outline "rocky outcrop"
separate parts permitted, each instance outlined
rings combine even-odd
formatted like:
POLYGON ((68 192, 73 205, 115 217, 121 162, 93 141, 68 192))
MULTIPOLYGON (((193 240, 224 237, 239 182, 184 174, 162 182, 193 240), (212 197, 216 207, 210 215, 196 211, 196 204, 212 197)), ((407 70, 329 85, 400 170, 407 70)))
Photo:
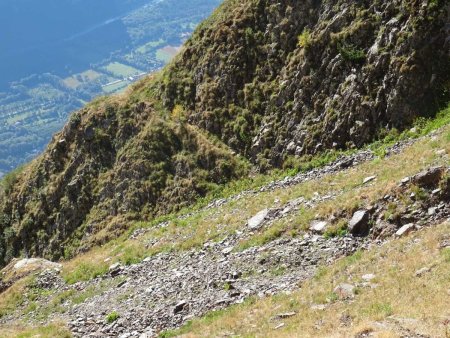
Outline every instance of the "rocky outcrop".
POLYGON ((362 145, 372 139, 385 128, 404 128, 415 118, 433 110, 433 104, 444 98, 450 74, 447 23, 449 8, 445 1, 318 1, 227 1, 220 12, 198 29, 176 61, 164 71, 160 94, 168 108, 180 103, 188 109, 190 121, 219 136, 232 147, 252 158, 261 166, 278 165, 292 156, 313 153, 329 148, 344 148, 362 145))
POLYGON ((0 204, 0 265, 22 252, 29 256, 43 256, 54 260, 63 257, 70 257, 81 247, 104 242, 116 237, 125 230, 131 221, 150 218, 185 206, 218 185, 245 173, 245 162, 233 155, 227 147, 211 139, 196 127, 157 117, 153 109, 141 103, 119 102, 116 97, 93 103, 74 115, 61 133, 55 135, 46 152, 26 168, 9 194, 3 198, 0 204))

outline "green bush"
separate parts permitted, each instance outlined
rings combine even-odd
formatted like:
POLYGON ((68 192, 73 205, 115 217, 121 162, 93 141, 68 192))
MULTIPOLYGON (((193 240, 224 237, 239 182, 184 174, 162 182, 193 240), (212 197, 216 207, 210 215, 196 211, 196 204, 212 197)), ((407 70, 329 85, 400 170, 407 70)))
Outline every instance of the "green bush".
POLYGON ((120 316, 116 311, 115 311, 111 312, 111 313, 107 315, 106 319, 107 323, 111 324, 112 323, 116 321, 120 316))
POLYGON ((338 48, 339 52, 344 59, 350 61, 361 61, 365 60, 366 56, 364 50, 360 49, 353 45, 345 43, 346 42, 342 42, 338 44, 338 48))
POLYGON ((311 44, 312 40, 310 30, 306 28, 305 28, 302 33, 298 36, 298 46, 302 47, 303 48, 308 48, 311 44))

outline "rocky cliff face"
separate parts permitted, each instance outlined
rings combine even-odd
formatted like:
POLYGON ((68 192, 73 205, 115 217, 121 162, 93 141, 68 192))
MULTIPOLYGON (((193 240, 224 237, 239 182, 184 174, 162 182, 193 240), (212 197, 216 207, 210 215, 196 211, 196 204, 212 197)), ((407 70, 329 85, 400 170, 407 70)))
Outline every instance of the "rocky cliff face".
POLYGON ((71 255, 80 247, 105 241, 119 235, 132 220, 147 219, 185 205, 213 190, 216 186, 245 174, 248 162, 237 154, 242 155, 262 169, 280 166, 299 156, 316 153, 329 148, 344 148, 363 145, 387 128, 404 128, 417 116, 432 113, 439 102, 447 100, 449 79, 448 4, 445 0, 343 1, 287 1, 255 0, 237 1, 229 0, 209 19, 199 27, 175 61, 158 75, 142 82, 121 97, 98 100, 75 114, 62 132, 56 135, 46 151, 13 180, 3 194, 0 206, 0 264, 21 253, 56 258, 71 255))
POLYGON ((381 128, 404 128, 415 118, 433 110, 433 105, 440 101, 449 81, 448 6, 444 1, 262 1, 227 2, 223 10, 197 30, 176 62, 166 69, 161 95, 169 108, 178 103, 189 109, 191 121, 212 133, 218 135, 231 146, 257 161, 261 166, 268 161, 278 166, 290 156, 316 152, 329 148, 346 148, 350 146, 360 146, 377 136, 381 128))

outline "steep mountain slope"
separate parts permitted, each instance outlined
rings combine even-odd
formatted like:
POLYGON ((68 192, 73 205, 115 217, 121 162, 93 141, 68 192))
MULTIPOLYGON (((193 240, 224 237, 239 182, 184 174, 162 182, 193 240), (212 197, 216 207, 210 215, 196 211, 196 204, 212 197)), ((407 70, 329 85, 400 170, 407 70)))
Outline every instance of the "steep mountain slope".
POLYGON ((232 332, 234 336, 283 337, 415 337, 448 337, 450 329, 450 311, 448 307, 448 277, 450 273, 450 223, 446 222, 435 227, 425 229, 409 237, 391 242, 364 252, 359 251, 348 257, 338 260, 329 267, 324 267, 317 272, 314 278, 302 284, 301 290, 283 295, 279 295, 234 306, 229 309, 210 314, 200 319, 188 322, 181 330, 167 332, 161 337, 222 337, 232 332))
POLYGON ((187 210, 153 222, 135 224, 129 233, 105 245, 58 264, 39 259, 16 259, 0 272, 0 337, 13 337, 25 331, 64 337, 71 333, 76 337, 96 336, 109 337, 170 337, 174 336, 215 337, 232 334, 241 336, 361 337, 366 330, 393 334, 409 330, 408 336, 438 336, 446 329, 449 316, 447 298, 448 274, 450 270, 448 226, 450 191, 450 111, 446 110, 445 120, 429 125, 421 131, 427 135, 414 139, 407 139, 384 148, 386 156, 376 156, 379 151, 366 149, 342 157, 327 166, 270 182, 212 202, 203 208, 187 210), (362 237, 349 227, 362 212, 365 216, 356 221, 360 229, 370 227, 369 236, 362 237))
POLYGON ((71 257, 76 251, 111 239, 127 229, 132 221, 143 220, 178 209, 213 190, 219 185, 248 173, 248 160, 261 170, 277 167, 298 165, 301 155, 313 154, 325 149, 361 146, 387 129, 406 127, 418 116, 433 112, 440 101, 445 101, 448 93, 449 69, 447 32, 448 4, 444 0, 422 1, 287 1, 280 3, 269 0, 228 1, 224 3, 212 17, 199 27, 176 60, 160 74, 142 81, 123 96, 98 100, 75 114, 62 132, 56 135, 45 153, 16 176, 10 176, 0 206, 0 259, 2 265, 18 254, 53 258, 71 257))
POLYGON ((45 154, 29 165, 17 179, 2 206, 2 224, 7 252, 2 253, 7 261, 22 250, 25 255, 42 255, 56 259, 71 254, 67 238, 81 239, 108 226, 104 240, 115 237, 115 231, 126 228, 128 223, 139 216, 150 218, 159 213, 170 211, 204 194, 210 185, 223 183, 240 173, 239 162, 225 147, 210 140, 196 127, 165 120, 143 103, 132 105, 116 103, 111 100, 95 103, 72 116, 71 120, 61 133, 57 134, 45 154))
POLYGON ((161 96, 169 108, 178 103, 190 110, 190 121, 215 134, 235 149, 253 158, 259 158, 258 164, 265 165, 265 158, 279 166, 290 155, 302 155, 333 147, 361 146, 379 133, 382 127, 401 128, 410 123, 416 116, 426 114, 443 96, 444 89, 448 91, 449 72, 448 17, 448 4, 442 1, 245 1, 228 1, 218 13, 198 29, 177 60, 165 70, 161 96))

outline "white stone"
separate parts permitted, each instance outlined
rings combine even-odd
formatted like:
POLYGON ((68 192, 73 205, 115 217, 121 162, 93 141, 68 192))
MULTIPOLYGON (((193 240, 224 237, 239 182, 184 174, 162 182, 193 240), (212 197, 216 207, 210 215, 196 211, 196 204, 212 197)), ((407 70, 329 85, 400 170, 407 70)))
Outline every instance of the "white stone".
POLYGON ((322 234, 324 231, 328 223, 325 221, 313 221, 310 226, 310 230, 317 233, 322 234))
POLYGON ((430 207, 428 210, 428 215, 432 216, 432 215, 436 214, 436 212, 437 208, 435 207, 430 207))
POLYGON ((14 268, 15 270, 19 270, 27 267, 35 265, 41 268, 50 268, 61 269, 62 265, 58 263, 56 263, 40 258, 29 258, 25 259, 22 259, 18 261, 14 264, 14 268))
POLYGON ((412 223, 410 223, 403 226, 397 231, 395 235, 399 237, 409 234, 414 228, 414 224, 412 223))
POLYGON ((437 189, 436 189, 432 191, 432 195, 435 195, 440 193, 441 191, 441 189, 439 188, 437 189))
POLYGON ((112 272, 110 271, 114 271, 122 266, 121 265, 118 261, 117 263, 113 264, 109 267, 109 271, 112 272))
POLYGON ((372 181, 376 179, 377 176, 368 176, 370 177, 366 177, 363 181, 363 184, 365 184, 372 181))
POLYGON ((248 220, 247 224, 250 229, 255 229, 259 228, 267 216, 269 212, 269 210, 268 209, 264 209, 259 212, 254 216, 250 219, 248 220))
POLYGON ((223 248, 222 253, 225 255, 227 255, 232 252, 233 248, 234 247, 228 247, 224 249, 223 248))
POLYGON ((416 277, 419 277, 426 273, 428 273, 431 269, 427 267, 424 267, 420 269, 415 272, 416 277))
POLYGON ((362 279, 366 281, 370 281, 376 277, 374 274, 366 274, 362 276, 362 279))
POLYGON ((327 306, 324 304, 313 304, 311 307, 312 310, 318 310, 322 311, 326 309, 327 306))

